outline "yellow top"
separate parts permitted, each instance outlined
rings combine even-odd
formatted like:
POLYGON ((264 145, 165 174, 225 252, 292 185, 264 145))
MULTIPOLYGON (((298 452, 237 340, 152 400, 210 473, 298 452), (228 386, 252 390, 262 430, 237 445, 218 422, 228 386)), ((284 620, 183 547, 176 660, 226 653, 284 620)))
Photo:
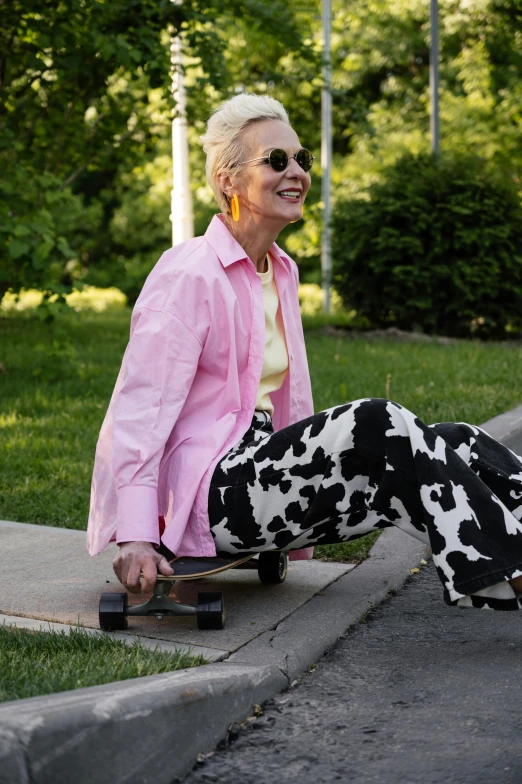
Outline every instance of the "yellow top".
POLYGON ((269 254, 267 257, 268 269, 265 273, 257 273, 262 282, 266 332, 264 360, 255 409, 266 411, 272 416, 274 408, 270 398, 270 393, 280 388, 288 370, 288 357, 281 311, 278 294, 273 275, 272 261, 269 254))

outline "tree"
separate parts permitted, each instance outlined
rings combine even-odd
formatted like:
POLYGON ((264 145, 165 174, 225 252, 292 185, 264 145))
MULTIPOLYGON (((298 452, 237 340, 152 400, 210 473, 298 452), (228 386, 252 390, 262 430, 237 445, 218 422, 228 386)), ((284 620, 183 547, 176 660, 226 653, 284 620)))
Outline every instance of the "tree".
MULTIPOLYGON (((190 142, 190 167, 194 203, 196 234, 203 233, 217 208, 213 195, 206 185, 204 156, 199 137, 204 131, 206 120, 218 103, 242 89, 273 95, 286 105, 297 128, 307 128, 302 142, 316 149, 320 136, 320 120, 311 97, 318 88, 312 84, 320 72, 320 58, 318 48, 310 43, 311 26, 317 3, 311 2, 292 8, 299 34, 291 43, 284 37, 272 34, 264 23, 252 24, 251 20, 224 12, 216 31, 223 53, 224 63, 219 76, 219 88, 204 79, 204 71, 198 59, 187 56, 185 81, 188 97, 188 126, 190 142), (304 42, 302 48, 295 44, 295 40, 304 42)), ((85 281, 97 285, 114 283, 124 290, 132 303, 135 299, 146 276, 162 252, 170 244, 171 230, 169 218, 172 169, 169 106, 162 91, 154 90, 149 93, 149 105, 158 125, 163 131, 152 148, 132 162, 122 162, 112 188, 101 196, 111 199, 111 209, 107 210, 108 220, 100 233, 98 245, 91 253, 89 271, 85 281)), ((303 224, 299 223, 285 232, 281 240, 293 232, 301 232, 303 224)))
MULTIPOLYGON (((364 195, 370 184, 382 180, 385 171, 407 151, 416 154, 429 151, 429 0, 354 0, 349 3, 333 0, 333 29, 332 34, 334 158, 332 187, 334 200, 364 195)), ((440 69, 441 147, 444 153, 474 154, 483 158, 492 171, 499 170, 519 186, 522 181, 522 47, 520 38, 522 7, 520 0, 470 0, 464 5, 456 0, 439 0, 441 37, 440 69)), ((321 210, 307 205, 304 231, 296 232, 288 239, 288 248, 299 261, 307 281, 320 282, 320 264, 321 210)), ((319 115, 319 93, 316 89, 312 103, 314 111, 319 115)), ((320 37, 319 22, 315 22, 316 41, 320 37)), ((305 123, 304 128, 315 127, 312 123, 305 123)))
POLYGON ((228 84, 224 51, 227 42, 219 35, 219 19, 236 17, 271 36, 291 41, 297 51, 303 45, 293 16, 281 1, 268 3, 263 0, 187 0, 180 6, 166 0, 39 0, 13 0, 2 5, 2 26, 0 33, 0 163, 4 175, 0 192, 0 298, 7 289, 31 285, 50 291, 64 292, 81 273, 96 245, 96 226, 103 232, 115 206, 109 193, 120 169, 148 155, 166 131, 164 124, 157 122, 149 102, 152 89, 160 90, 170 110, 169 32, 184 32, 190 53, 199 66, 197 85, 219 91, 228 84))
MULTIPOLYGON (((172 109, 169 86, 168 28, 180 30, 186 39, 189 128, 191 135, 191 168, 197 231, 202 231, 215 206, 205 182, 203 155, 198 140, 210 111, 238 89, 269 93, 283 102, 303 143, 317 155, 304 221, 287 228, 280 239, 299 262, 303 279, 318 283, 321 227, 320 182, 320 69, 321 29, 319 0, 184 0, 182 6, 148 0, 59 0, 13 0, 2 6, 0 53, 0 162, 4 176, 0 188, 0 228, 6 241, 0 249, 0 294, 9 286, 32 285, 57 290, 78 280, 123 286, 133 299, 149 269, 170 240, 170 116, 172 109)), ((429 0, 351 0, 333 0, 334 200, 360 196, 407 150, 415 154, 429 151, 429 0)), ((439 0, 441 32, 441 122, 442 150, 480 154, 491 170, 500 169, 517 184, 522 179, 522 49, 520 43, 522 0, 439 0)))

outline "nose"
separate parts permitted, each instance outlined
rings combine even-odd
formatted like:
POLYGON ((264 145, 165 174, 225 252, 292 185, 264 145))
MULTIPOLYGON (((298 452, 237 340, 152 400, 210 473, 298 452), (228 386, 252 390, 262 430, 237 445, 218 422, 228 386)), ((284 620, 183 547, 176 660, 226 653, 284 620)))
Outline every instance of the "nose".
POLYGON ((296 161, 295 158, 289 158, 288 167, 287 165, 286 174, 288 178, 301 180, 305 178, 307 174, 302 168, 296 161))

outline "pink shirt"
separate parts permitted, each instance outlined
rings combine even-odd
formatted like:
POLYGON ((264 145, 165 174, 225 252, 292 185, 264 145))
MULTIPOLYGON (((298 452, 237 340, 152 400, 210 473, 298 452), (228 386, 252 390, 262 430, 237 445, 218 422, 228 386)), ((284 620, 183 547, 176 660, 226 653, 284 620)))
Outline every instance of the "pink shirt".
MULTIPOLYGON (((261 281, 253 264, 222 222, 222 216, 215 216, 204 236, 192 239, 165 252, 150 274, 133 310, 129 341, 97 445, 92 484, 87 544, 90 555, 98 554, 110 541, 147 541, 160 544, 158 517, 164 515, 166 528, 161 539, 178 556, 214 556, 216 552, 209 525, 207 506, 210 481, 217 462, 242 438, 252 421, 263 363, 265 340, 265 319, 261 281)), ((290 368, 280 389, 271 394, 275 431, 313 414, 312 395, 298 300, 298 272, 296 264, 274 244, 270 249, 283 318, 290 368)), ((312 548, 293 552, 293 558, 310 558, 312 548)))

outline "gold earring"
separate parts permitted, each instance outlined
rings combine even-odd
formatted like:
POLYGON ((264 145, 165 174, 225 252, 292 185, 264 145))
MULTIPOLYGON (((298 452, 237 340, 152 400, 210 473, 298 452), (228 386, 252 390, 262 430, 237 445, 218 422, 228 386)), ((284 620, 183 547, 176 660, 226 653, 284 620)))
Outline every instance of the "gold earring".
POLYGON ((237 194, 233 194, 230 200, 231 211, 234 222, 239 222, 240 210, 239 200, 237 194))

